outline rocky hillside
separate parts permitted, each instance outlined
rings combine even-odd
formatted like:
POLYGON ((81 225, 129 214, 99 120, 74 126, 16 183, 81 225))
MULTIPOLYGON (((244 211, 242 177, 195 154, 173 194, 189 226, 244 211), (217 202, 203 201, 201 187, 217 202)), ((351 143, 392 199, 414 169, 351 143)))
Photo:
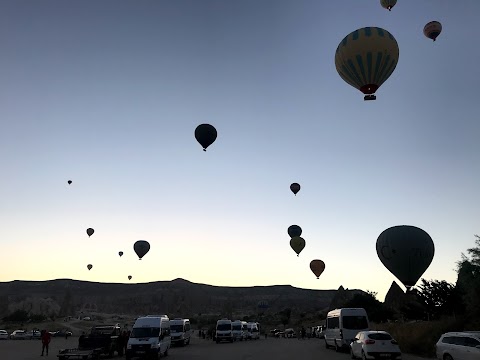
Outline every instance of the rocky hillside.
MULTIPOLYGON (((6 316, 16 310, 24 310, 31 314, 41 314, 49 316, 85 315, 94 312, 114 314, 140 315, 150 313, 165 313, 171 316, 184 316, 195 317, 201 314, 247 316, 263 312, 274 313, 289 308, 296 312, 310 313, 328 310, 339 290, 317 290, 301 289, 286 285, 243 287, 224 287, 193 283, 183 279, 136 284, 100 283, 63 279, 45 281, 16 281, 0 283, 0 317, 6 316), (266 310, 260 308, 258 303, 269 306, 266 310)), ((345 290, 341 287, 342 298, 360 290, 345 290)))

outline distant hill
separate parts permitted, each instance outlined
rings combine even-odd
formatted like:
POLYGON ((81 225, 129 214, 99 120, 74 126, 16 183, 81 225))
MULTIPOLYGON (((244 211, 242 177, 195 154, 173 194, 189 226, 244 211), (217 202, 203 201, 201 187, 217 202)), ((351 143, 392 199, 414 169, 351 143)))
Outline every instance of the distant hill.
MULTIPOLYGON (((170 317, 177 316, 194 317, 200 315, 246 316, 258 314, 260 310, 258 306, 259 302, 269 303, 266 313, 276 313, 288 307, 298 313, 310 313, 328 310, 339 290, 314 290, 297 288, 287 285, 240 287, 227 287, 193 283, 183 279, 136 284, 102 283, 63 279, 44 281, 16 281, 0 283, 0 318, 17 310, 24 310, 32 314, 43 314, 49 316, 61 316, 94 313, 122 314, 136 316, 148 313, 152 314, 167 313, 170 317)), ((346 298, 362 290, 345 290, 341 287, 342 298, 346 298)))

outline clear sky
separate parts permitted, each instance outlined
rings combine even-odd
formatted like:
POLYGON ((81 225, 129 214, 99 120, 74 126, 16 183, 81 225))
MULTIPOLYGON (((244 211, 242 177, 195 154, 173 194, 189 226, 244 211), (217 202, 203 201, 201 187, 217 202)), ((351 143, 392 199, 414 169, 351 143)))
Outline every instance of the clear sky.
POLYGON ((435 258, 423 278, 456 282, 455 264, 480 232, 480 130, 478 88, 480 52, 477 35, 480 0, 400 0, 390 13, 376 0, 274 0, 66 1, 2 0, 0 10, 0 281, 68 278, 101 282, 137 282, 182 279, 214 285, 241 286, 286 284, 313 289, 357 288, 377 292, 381 301, 395 278, 379 261, 375 246, 378 235, 388 227, 406 224, 423 228, 435 240, 435 258), (365 26, 384 27, 396 37, 401 52, 397 69, 377 93, 377 101, 364 101, 361 93, 343 81, 335 70, 334 56, 337 45, 349 32, 365 26), (205 153, 194 137, 195 127, 203 122, 215 125, 219 135, 205 153), (287 227, 293 224, 301 225, 307 245, 298 258, 290 247, 287 227), (423 36, 423 26, 432 19, 443 23, 443 31, 435 43, 423 36), (133 243, 140 239, 149 241, 152 249, 140 262, 133 251, 133 243), (327 268, 318 281, 308 267, 312 258, 324 260, 327 268), (303 186, 296 198, 288 188, 293 181, 303 186), (96 230, 91 238, 85 234, 88 226, 96 230))

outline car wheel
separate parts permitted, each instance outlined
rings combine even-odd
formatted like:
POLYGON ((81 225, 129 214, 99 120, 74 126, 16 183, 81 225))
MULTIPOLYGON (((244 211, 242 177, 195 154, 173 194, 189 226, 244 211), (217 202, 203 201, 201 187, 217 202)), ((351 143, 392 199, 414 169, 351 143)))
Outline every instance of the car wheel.
POLYGON ((337 343, 336 339, 335 338, 334 343, 335 351, 338 352, 340 351, 340 349, 337 343))
POLYGON ((443 358, 445 360, 453 360, 452 356, 449 354, 445 354, 443 358))
POLYGON ((167 348, 164 353, 165 358, 167 355, 168 357, 168 348, 167 348))
POLYGON ((362 360, 367 360, 366 356, 364 351, 362 349, 362 360))
POLYGON ((326 340, 325 343, 325 348, 328 349, 329 349, 329 346, 326 340))

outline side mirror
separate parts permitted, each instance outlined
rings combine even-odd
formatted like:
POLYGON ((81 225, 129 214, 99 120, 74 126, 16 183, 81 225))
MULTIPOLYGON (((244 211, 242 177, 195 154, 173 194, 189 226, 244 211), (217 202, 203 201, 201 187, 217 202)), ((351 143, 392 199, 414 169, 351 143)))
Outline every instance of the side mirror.
POLYGON ((353 340, 354 341, 358 341, 359 339, 355 337, 353 340))

